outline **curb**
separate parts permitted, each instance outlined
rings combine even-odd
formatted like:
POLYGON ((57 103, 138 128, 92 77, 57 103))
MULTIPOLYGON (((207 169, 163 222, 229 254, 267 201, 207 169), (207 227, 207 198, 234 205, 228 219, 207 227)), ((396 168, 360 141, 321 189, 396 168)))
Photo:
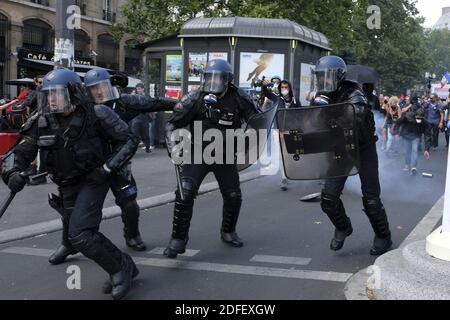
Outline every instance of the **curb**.
MULTIPOLYGON (((0 244, 26 239, 62 230, 62 226, 60 218, 48 221, 22 227, 7 230, 0 232, 0 244)), ((171 192, 144 199, 138 200, 141 211, 152 208, 168 204, 174 202, 175 198, 174 192, 171 192)), ((103 216, 102 220, 108 220, 121 216, 121 209, 117 206, 107 208, 103 209, 103 216)), ((262 176, 259 169, 240 175, 240 179, 241 183, 247 182, 258 178, 262 176)), ((200 195, 218 190, 219 187, 217 182, 210 182, 212 183, 203 184, 200 188, 198 194, 200 195)))
MULTIPOLYGON (((422 240, 432 232, 442 217, 444 202, 444 194, 435 204, 408 236, 400 245, 397 249, 402 249, 409 244, 417 241, 422 240)), ((371 270, 370 272, 372 266, 359 271, 350 278, 346 284, 344 291, 347 300, 376 300, 373 291, 369 289, 369 281, 372 275, 371 270)))

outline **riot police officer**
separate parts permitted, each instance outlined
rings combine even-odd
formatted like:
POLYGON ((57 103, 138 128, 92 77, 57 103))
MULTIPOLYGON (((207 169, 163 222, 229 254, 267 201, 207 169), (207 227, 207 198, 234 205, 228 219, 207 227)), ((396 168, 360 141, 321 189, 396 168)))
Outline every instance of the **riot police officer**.
MULTIPOLYGON (((188 94, 176 106, 173 114, 166 127, 166 140, 169 150, 172 151, 175 142, 171 140, 171 135, 176 129, 188 127, 190 132, 194 135, 194 122, 201 122, 203 131, 209 129, 218 129, 224 133, 226 129, 239 129, 243 121, 248 121, 251 116, 259 112, 250 97, 233 85, 233 76, 231 65, 223 60, 211 60, 205 68, 202 89, 188 94), (206 106, 204 100, 204 98, 215 100, 215 104, 206 106)), ((180 177, 181 185, 176 192, 172 233, 170 241, 164 253, 165 257, 176 258, 178 254, 184 253, 188 238, 188 233, 193 212, 194 199, 203 180, 209 172, 213 172, 219 184, 223 199, 223 217, 221 229, 221 238, 224 243, 234 247, 242 247, 243 243, 235 231, 241 206, 242 200, 238 170, 236 163, 230 164, 206 164, 203 158, 201 163, 182 164, 180 177)), ((194 136, 191 140, 196 140, 200 137, 194 136)))
MULTIPOLYGON (((128 77, 119 73, 112 77, 106 69, 99 68, 95 68, 86 73, 84 81, 91 100, 97 104, 102 104, 107 106, 114 110, 122 120, 128 123, 135 117, 141 113, 147 112, 166 111, 172 110, 176 103, 175 100, 154 98, 137 95, 124 94, 120 94, 117 86, 126 87, 128 83, 128 77)), ((111 177, 111 189, 115 198, 116 205, 120 207, 122 212, 121 216, 124 226, 124 236, 127 246, 136 251, 145 251, 146 247, 140 236, 139 227, 139 221, 140 209, 137 203, 137 186, 131 171, 131 163, 128 163, 121 171, 111 177)), ((64 262, 66 258, 75 252, 70 247, 66 246, 66 242, 64 238, 66 232, 64 228, 63 233, 63 241, 61 245, 49 259, 50 263, 56 265, 64 262)), ((63 223, 64 227, 68 223, 63 223)))
MULTIPOLYGON (((364 210, 376 235, 370 252, 371 255, 381 255, 390 249, 392 245, 391 236, 387 215, 384 207, 380 199, 380 188, 378 168, 378 158, 377 154, 374 116, 368 105, 367 100, 362 90, 357 83, 346 80, 347 68, 345 62, 337 56, 325 56, 318 61, 315 70, 315 75, 317 90, 317 96, 315 105, 319 105, 343 103, 351 103, 356 107, 357 124, 360 152, 360 165, 359 176, 362 184, 363 202, 364 210)), ((347 178, 328 179, 322 192, 321 207, 336 228, 334 237, 331 242, 330 249, 337 251, 343 247, 345 239, 353 233, 352 225, 340 197, 345 185, 347 178)))
POLYGON ((94 261, 109 274, 112 288, 111 292, 114 299, 122 299, 130 289, 132 279, 139 273, 131 257, 117 248, 109 239, 99 232, 99 226, 102 219, 102 208, 110 183, 110 177, 119 173, 137 151, 138 141, 131 133, 127 124, 120 119, 110 108, 100 105, 95 106, 90 103, 80 78, 76 73, 66 69, 56 69, 45 76, 38 113, 31 117, 21 130, 21 141, 14 151, 13 167, 4 168, 2 177, 12 192, 20 192, 27 183, 21 174, 35 158, 40 149, 51 179, 57 184, 59 195, 53 195, 51 202, 64 217, 65 227, 65 245, 94 261))

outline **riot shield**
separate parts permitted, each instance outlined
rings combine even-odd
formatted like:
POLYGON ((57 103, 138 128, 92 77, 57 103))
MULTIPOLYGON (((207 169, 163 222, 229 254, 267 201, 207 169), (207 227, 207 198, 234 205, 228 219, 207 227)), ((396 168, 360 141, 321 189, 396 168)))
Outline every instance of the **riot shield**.
POLYGON ((247 169, 259 160, 266 147, 267 141, 270 135, 271 129, 275 119, 276 114, 281 104, 281 100, 273 103, 271 108, 263 112, 256 114, 250 118, 244 130, 237 134, 236 155, 237 166, 239 171, 247 169))
POLYGON ((337 104, 318 107, 291 109, 283 109, 278 111, 277 118, 280 134, 280 143, 285 173, 287 178, 293 180, 314 180, 343 177, 357 175, 359 168, 359 150, 356 126, 356 118, 354 105, 348 104, 337 104))

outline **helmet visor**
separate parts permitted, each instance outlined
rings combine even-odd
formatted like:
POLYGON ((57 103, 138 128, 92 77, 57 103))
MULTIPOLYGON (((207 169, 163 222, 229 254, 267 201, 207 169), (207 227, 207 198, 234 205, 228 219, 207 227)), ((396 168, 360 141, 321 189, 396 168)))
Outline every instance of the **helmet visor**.
POLYGON ((45 113, 66 113, 74 111, 74 106, 71 104, 70 95, 67 87, 63 86, 53 86, 43 91, 42 97, 39 102, 41 110, 45 113))
POLYGON ((119 99, 119 93, 117 89, 113 86, 112 85, 109 79, 107 80, 103 80, 92 85, 87 87, 89 95, 94 102, 98 104, 102 104, 111 101, 119 99))
POLYGON ((338 88, 338 71, 336 70, 320 70, 322 71, 317 71, 314 73, 315 89, 316 92, 325 93, 330 93, 336 91, 338 88))
POLYGON ((223 93, 226 89, 228 81, 228 80, 224 74, 225 73, 213 71, 210 73, 205 73, 204 76, 203 91, 209 93, 218 94, 223 93))

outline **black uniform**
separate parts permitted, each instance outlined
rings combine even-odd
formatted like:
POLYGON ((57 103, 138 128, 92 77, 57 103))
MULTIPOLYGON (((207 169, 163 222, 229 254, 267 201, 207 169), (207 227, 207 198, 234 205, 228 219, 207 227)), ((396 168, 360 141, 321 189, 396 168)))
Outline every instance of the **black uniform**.
MULTIPOLYGON (((122 220, 124 224, 124 236, 127 240, 127 244, 134 247, 138 246, 138 250, 145 249, 140 239, 139 226, 139 217, 140 209, 136 201, 137 195, 137 186, 131 171, 131 163, 128 163, 118 174, 113 176, 111 180, 111 188, 116 200, 116 205, 120 207, 122 211, 122 220)), ((152 98, 147 96, 126 94, 122 94, 119 100, 107 103, 119 116, 124 122, 128 123, 140 114, 148 112, 172 111, 177 101, 170 99, 152 98)))
MULTIPOLYGON (((344 80, 338 89, 330 95, 330 104, 342 103, 346 102, 351 103, 356 107, 357 119, 357 127, 359 139, 361 165, 359 173, 362 187, 364 211, 368 217, 378 239, 386 239, 390 240, 391 235, 386 213, 383 205, 380 199, 380 187, 378 167, 378 159, 376 147, 377 138, 375 135, 375 123, 373 114, 369 107, 365 96, 358 84, 344 80)), ((338 232, 342 232, 347 236, 352 233, 352 229, 350 220, 346 214, 345 209, 340 197, 345 185, 347 178, 343 178, 331 179, 327 180, 324 188, 322 192, 322 198, 321 205, 323 210, 328 216, 336 228, 338 232)), ((343 243, 336 245, 334 249, 340 249, 343 243)), ((377 253, 373 249, 372 254, 377 253)))
POLYGON ((35 158, 40 149, 51 179, 58 185, 59 196, 52 196, 51 203, 63 216, 64 229, 63 242, 74 253, 78 251, 98 264, 110 275, 112 283, 120 285, 113 290, 114 298, 121 298, 124 292, 115 292, 117 288, 123 289, 120 284, 124 276, 124 272, 136 276, 138 272, 131 258, 126 254, 121 252, 112 242, 99 232, 103 203, 110 186, 110 177, 102 167, 105 163, 113 174, 118 174, 130 160, 137 150, 138 142, 125 123, 109 107, 98 105, 94 107, 77 107, 74 112, 67 116, 37 113, 29 119, 22 129, 22 140, 14 151, 14 167, 4 172, 3 177, 6 182, 18 172, 24 171, 35 158))
MULTIPOLYGON (((202 164, 182 164, 181 169, 182 190, 184 197, 183 201, 178 190, 176 194, 172 236, 171 242, 165 253, 167 257, 176 257, 176 253, 182 253, 188 240, 188 233, 193 212, 194 199, 203 180, 209 172, 213 172, 218 182, 223 198, 223 218, 221 230, 222 240, 230 245, 238 247, 243 245, 235 231, 242 200, 238 170, 235 164, 216 164, 209 165, 203 162, 202 164)), ((193 135, 194 122, 201 120, 203 131, 214 128, 222 131, 241 128, 242 122, 247 120, 258 111, 251 98, 234 86, 230 84, 224 96, 220 98, 211 112, 207 112, 203 98, 207 94, 199 92, 192 92, 185 96, 175 108, 173 116, 169 121, 166 128, 166 139, 169 146, 172 132, 176 129, 188 127, 193 135)))

